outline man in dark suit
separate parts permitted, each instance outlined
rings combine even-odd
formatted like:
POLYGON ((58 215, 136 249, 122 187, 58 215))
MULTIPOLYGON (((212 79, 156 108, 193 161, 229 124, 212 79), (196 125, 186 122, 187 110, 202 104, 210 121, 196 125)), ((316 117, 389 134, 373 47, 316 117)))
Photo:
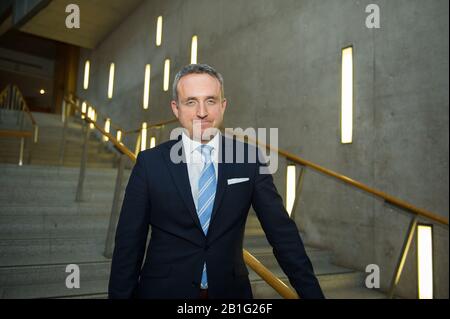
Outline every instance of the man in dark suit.
MULTIPOLYGON (((237 148, 235 144, 242 142, 226 143, 227 139, 217 129, 221 126, 226 106, 223 90, 223 77, 208 65, 193 64, 183 68, 174 79, 172 109, 184 130, 179 140, 171 140, 156 147, 139 153, 127 186, 116 233, 109 288, 109 298, 168 298, 172 299, 221 298, 253 298, 248 273, 243 258, 243 240, 246 220, 251 204, 256 212, 277 260, 301 298, 323 298, 323 293, 314 274, 312 265, 306 253, 295 222, 290 218, 276 189, 271 175, 262 173, 263 164, 261 160, 229 163, 224 154, 237 148), (143 265, 148 232, 151 224, 151 235, 143 265)), ((243 143, 246 156, 253 151, 253 146, 243 143)))

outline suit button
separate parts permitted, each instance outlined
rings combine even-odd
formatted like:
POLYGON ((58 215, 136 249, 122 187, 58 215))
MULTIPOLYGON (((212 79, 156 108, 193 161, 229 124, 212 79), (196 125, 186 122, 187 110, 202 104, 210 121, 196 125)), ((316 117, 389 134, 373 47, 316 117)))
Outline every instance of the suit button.
POLYGON ((209 248, 209 245, 205 245, 204 249, 206 252, 209 248))

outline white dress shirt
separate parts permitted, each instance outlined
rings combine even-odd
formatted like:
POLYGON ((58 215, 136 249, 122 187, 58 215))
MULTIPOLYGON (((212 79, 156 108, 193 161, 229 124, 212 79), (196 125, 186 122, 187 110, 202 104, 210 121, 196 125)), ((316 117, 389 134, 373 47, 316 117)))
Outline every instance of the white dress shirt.
MULTIPOLYGON (((203 143, 193 140, 189 137, 183 132, 182 137, 183 146, 185 154, 188 172, 192 195, 195 205, 197 211, 198 207, 198 183, 201 176, 201 173, 205 164, 202 156, 200 147, 203 143)), ((218 157, 219 151, 220 133, 217 133, 206 145, 212 146, 211 157, 213 162, 217 183, 218 177, 218 157)))

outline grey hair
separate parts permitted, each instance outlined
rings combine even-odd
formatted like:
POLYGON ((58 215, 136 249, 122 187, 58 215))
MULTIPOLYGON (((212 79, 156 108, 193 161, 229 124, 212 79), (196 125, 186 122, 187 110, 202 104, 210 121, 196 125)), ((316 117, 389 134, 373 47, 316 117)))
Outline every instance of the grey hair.
POLYGON ((215 78, 219 81, 221 87, 221 91, 222 99, 224 96, 224 83, 223 76, 212 67, 206 64, 191 64, 183 67, 176 75, 174 79, 172 90, 172 96, 174 101, 178 102, 178 96, 177 87, 179 82, 182 77, 191 74, 207 74, 215 78))

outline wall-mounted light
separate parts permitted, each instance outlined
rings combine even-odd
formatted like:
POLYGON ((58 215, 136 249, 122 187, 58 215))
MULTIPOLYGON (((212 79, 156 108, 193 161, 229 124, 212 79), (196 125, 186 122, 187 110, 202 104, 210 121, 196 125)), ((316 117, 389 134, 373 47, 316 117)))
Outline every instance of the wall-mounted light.
POLYGON ((162 31, 163 17, 161 16, 160 15, 157 19, 156 37, 156 46, 160 46, 162 42, 162 31))
POLYGON ((155 137, 151 137, 150 142, 150 148, 154 148, 156 144, 156 139, 155 137))
POLYGON ((145 122, 143 122, 141 132, 141 151, 145 150, 146 149, 147 131, 147 123, 145 122))
POLYGON ((163 89, 165 92, 168 91, 169 87, 170 73, 170 59, 166 59, 165 61, 164 68, 164 78, 163 89))
POLYGON ((197 35, 195 35, 192 37, 191 46, 191 64, 197 64, 197 55, 198 43, 198 39, 197 35))
POLYGON ((342 50, 342 63, 341 96, 341 143, 346 144, 352 143, 353 125, 353 47, 347 47, 342 50))
MULTIPOLYGON (((105 132, 110 133, 110 127, 111 121, 108 117, 105 122, 105 126, 104 128, 105 132)), ((103 136, 103 141, 105 141, 105 142, 109 140, 110 139, 106 136, 103 136)))
POLYGON ((121 143, 122 136, 122 132, 121 130, 117 130, 117 133, 116 138, 119 143, 121 143))
POLYGON ((39 93, 42 95, 43 95, 47 92, 43 89, 40 89, 39 93))
POLYGON ((87 106, 86 102, 83 102, 82 105, 82 110, 81 119, 85 119, 86 110, 87 106))
POLYGON ((113 63, 110 64, 109 76, 108 93, 108 98, 111 99, 112 99, 113 95, 114 82, 115 64, 113 63))
MULTIPOLYGON (((88 106, 87 117, 88 119, 92 119, 92 112, 93 110, 91 106, 88 106)), ((89 127, 92 128, 92 124, 90 124, 89 127)))
POLYGON ((150 85, 151 65, 149 64, 147 64, 145 68, 144 88, 143 104, 143 108, 146 109, 148 109, 149 103, 150 85))
POLYGON ((88 59, 85 63, 84 74, 83 88, 86 90, 88 89, 89 81, 90 63, 90 62, 88 59))
MULTIPOLYGON (((95 109, 92 108, 91 112, 91 116, 90 119, 94 122, 95 122, 97 118, 97 114, 95 110, 95 109)), ((90 128, 92 129, 96 128, 95 127, 93 123, 90 123, 90 128)))
POLYGON ((286 181, 286 209, 289 215, 291 215, 293 207, 295 201, 296 189, 296 165, 294 164, 289 164, 288 166, 287 164, 286 181))
POLYGON ((418 295, 419 299, 433 299, 433 232, 432 225, 418 224, 417 229, 417 251, 418 273, 418 295))

